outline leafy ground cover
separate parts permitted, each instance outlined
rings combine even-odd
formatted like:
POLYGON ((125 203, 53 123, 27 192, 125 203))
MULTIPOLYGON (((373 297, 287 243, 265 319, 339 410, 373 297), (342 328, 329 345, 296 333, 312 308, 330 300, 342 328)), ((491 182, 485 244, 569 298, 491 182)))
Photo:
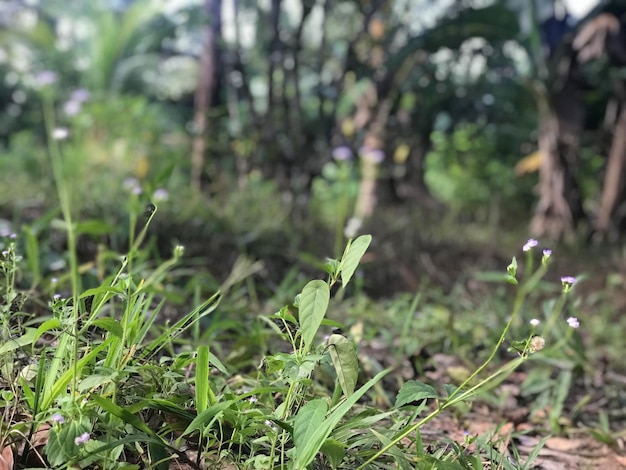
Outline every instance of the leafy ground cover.
POLYGON ((152 177, 122 178, 139 170, 122 167, 126 157, 110 163, 118 173, 93 177, 100 157, 87 155, 102 142, 55 135, 53 112, 46 113, 49 149, 22 150, 33 160, 7 159, 1 163, 15 175, 0 231, 0 330, 1 468, 440 468, 444 469, 619 468, 623 465, 623 317, 623 276, 618 259, 592 248, 550 246, 524 239, 491 216, 463 223, 437 220, 412 208, 391 207, 365 223, 363 235, 345 240, 343 232, 358 181, 327 177, 312 189, 307 212, 285 200, 274 183, 253 175, 239 191, 216 191, 207 197, 189 191, 173 165, 161 165, 152 177), (36 185, 39 168, 48 168, 56 184, 36 185))
POLYGON ((414 292, 376 300, 367 294, 367 274, 376 264, 382 246, 365 235, 350 241, 338 259, 320 260, 314 281, 292 272, 277 286, 260 286, 253 276, 264 268, 243 256, 234 262, 230 274, 218 285, 185 260, 185 248, 176 245, 170 259, 156 259, 147 238, 151 222, 160 215, 155 206, 129 205, 129 248, 126 253, 100 252, 95 263, 82 263, 76 252, 84 225, 74 220, 68 206, 49 224, 67 235, 67 264, 52 275, 40 267, 42 247, 28 227, 18 233, 4 231, 2 241, 2 343, 0 350, 2 373, 2 468, 467 468, 618 468, 625 463, 620 453, 623 400, 623 371, 614 361, 620 356, 620 327, 609 287, 595 297, 578 295, 586 277, 549 272, 573 267, 558 263, 556 254, 530 240, 498 270, 482 271, 447 290, 425 284, 414 292))

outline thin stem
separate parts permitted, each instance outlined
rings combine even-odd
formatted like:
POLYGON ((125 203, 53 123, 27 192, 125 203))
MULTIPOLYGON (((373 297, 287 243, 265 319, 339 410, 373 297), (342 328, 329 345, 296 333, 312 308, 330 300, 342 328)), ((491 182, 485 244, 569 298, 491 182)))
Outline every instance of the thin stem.
POLYGON ((356 469, 361 470, 386 452, 399 442, 427 423, 443 411, 448 408, 457 403, 468 399, 487 384, 506 371, 510 372, 516 368, 526 360, 527 356, 520 357, 501 368, 489 376, 467 390, 463 390, 476 376, 482 372, 495 357, 500 347, 503 343, 510 328, 514 320, 520 312, 526 298, 528 294, 545 274, 547 270, 547 264, 542 264, 533 275, 524 282, 520 287, 517 294, 512 312, 495 346, 486 361, 463 382, 446 400, 443 404, 424 418, 415 424, 409 427, 396 436, 388 444, 384 446, 363 464, 356 469))
POLYGON ((72 321, 73 355, 71 359, 74 370, 72 384, 75 391, 77 387, 78 373, 77 367, 78 349, 78 319, 79 315, 78 304, 78 297, 81 289, 76 246, 76 236, 71 212, 70 189, 64 173, 63 156, 57 141, 52 137, 55 121, 53 105, 51 99, 44 99, 43 113, 48 142, 48 147, 54 179, 56 184, 60 205, 66 228, 72 292, 72 321))

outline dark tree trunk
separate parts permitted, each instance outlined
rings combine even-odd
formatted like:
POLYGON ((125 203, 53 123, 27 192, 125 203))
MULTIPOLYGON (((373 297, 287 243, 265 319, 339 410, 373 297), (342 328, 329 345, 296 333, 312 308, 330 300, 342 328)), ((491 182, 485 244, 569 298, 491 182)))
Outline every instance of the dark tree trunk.
POLYGON ((540 125, 539 148, 542 158, 539 174, 539 201, 531 225, 532 236, 560 239, 572 234, 577 225, 585 216, 582 203, 582 196, 578 182, 579 152, 579 139, 584 127, 585 107, 583 99, 583 84, 577 62, 569 49, 555 63, 548 81, 549 87, 547 99, 539 98, 540 113, 540 125))

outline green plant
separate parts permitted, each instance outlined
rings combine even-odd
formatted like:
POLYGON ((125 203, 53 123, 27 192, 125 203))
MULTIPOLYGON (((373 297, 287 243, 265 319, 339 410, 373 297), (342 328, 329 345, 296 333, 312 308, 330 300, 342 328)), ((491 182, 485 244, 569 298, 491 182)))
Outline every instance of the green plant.
MULTIPOLYGON (((445 411, 459 404, 473 399, 481 393, 498 385, 515 370, 528 361, 547 356, 567 345, 575 328, 578 328, 578 320, 571 316, 567 321, 569 327, 566 333, 554 334, 566 301, 567 295, 577 280, 572 277, 562 277, 562 294, 559 301, 554 304, 541 335, 535 334, 534 329, 526 339, 519 341, 512 341, 510 351, 517 352, 518 357, 499 367, 485 377, 481 377, 483 371, 486 371, 505 341, 510 330, 523 308, 525 301, 546 274, 552 250, 544 250, 539 267, 533 272, 533 250, 537 245, 537 241, 531 239, 523 246, 526 253, 526 264, 521 281, 518 278, 518 264, 515 256, 507 268, 506 274, 497 277, 518 287, 512 311, 504 328, 489 357, 458 386, 447 384, 443 385, 441 391, 428 384, 414 380, 409 381, 400 389, 396 398, 395 407, 399 409, 415 402, 424 402, 429 399, 435 399, 437 404, 434 410, 413 424, 407 426, 385 442, 380 449, 358 468, 361 469, 387 453, 393 452, 400 442, 413 434, 417 435, 421 427, 445 411), (552 340, 554 335, 558 339, 545 349, 546 340, 552 340)), ((569 381, 565 381, 563 385, 555 390, 555 402, 558 406, 552 418, 557 420, 562 409, 562 405, 567 393, 569 381)), ((533 318, 530 322, 533 328, 540 324, 539 320, 533 318)))

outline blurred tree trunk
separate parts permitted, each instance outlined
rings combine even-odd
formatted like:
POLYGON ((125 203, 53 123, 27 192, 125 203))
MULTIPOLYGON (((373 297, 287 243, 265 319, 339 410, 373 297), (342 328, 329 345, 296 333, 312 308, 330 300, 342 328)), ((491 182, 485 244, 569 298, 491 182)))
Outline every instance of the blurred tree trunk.
POLYGON ((203 170, 205 166, 206 141, 208 136, 207 115, 208 111, 213 104, 213 98, 216 92, 219 69, 219 41, 221 37, 221 20, 222 0, 205 0, 205 12, 208 18, 208 22, 203 31, 202 49, 199 63, 200 71, 198 86, 194 98, 194 136, 192 144, 191 167, 191 184, 194 189, 200 190, 203 170))
POLYGON ((596 234, 600 237, 604 236, 608 232, 613 214, 616 208, 624 199, 624 181, 626 161, 626 104, 622 101, 620 104, 621 109, 613 131, 613 135, 605 175, 601 203, 595 225, 596 234))
POLYGON ((540 105, 540 128, 539 147, 542 157, 539 173, 539 201, 531 225, 531 233, 536 237, 546 236, 552 239, 560 239, 572 234, 577 224, 584 216, 581 191, 577 182, 579 162, 579 137, 583 129, 585 109, 579 84, 574 79, 570 72, 566 77, 555 77, 552 81, 558 89, 550 91, 549 104, 540 105))

